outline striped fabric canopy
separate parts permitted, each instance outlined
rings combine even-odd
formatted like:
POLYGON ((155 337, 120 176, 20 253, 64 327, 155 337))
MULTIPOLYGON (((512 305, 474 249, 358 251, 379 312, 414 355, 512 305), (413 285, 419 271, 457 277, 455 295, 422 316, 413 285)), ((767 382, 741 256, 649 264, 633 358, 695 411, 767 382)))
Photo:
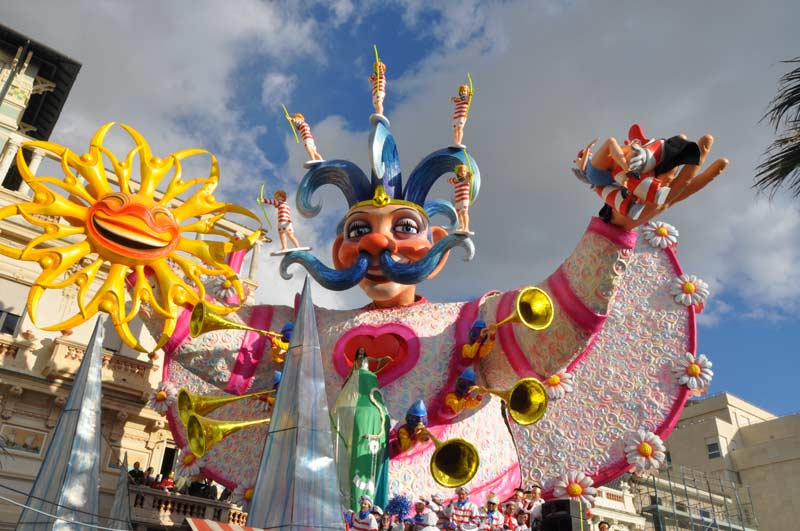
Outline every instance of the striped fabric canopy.
POLYGON ((187 518, 186 523, 190 526, 193 531, 266 531, 260 528, 247 527, 234 524, 227 524, 210 520, 195 518, 187 518))

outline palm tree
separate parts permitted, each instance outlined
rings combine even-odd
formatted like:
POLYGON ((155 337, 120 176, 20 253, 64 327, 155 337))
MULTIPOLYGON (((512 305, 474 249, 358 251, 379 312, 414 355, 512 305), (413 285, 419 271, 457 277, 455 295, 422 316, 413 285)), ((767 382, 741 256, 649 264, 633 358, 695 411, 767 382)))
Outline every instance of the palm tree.
MULTIPOLYGON (((800 197, 800 65, 781 77, 779 81, 778 93, 771 102, 768 110, 762 119, 770 122, 778 136, 764 153, 765 159, 757 168, 754 187, 761 191, 769 191, 772 196, 784 183, 788 187, 794 197, 800 197)), ((800 64, 800 56, 783 62, 796 65, 800 64)))

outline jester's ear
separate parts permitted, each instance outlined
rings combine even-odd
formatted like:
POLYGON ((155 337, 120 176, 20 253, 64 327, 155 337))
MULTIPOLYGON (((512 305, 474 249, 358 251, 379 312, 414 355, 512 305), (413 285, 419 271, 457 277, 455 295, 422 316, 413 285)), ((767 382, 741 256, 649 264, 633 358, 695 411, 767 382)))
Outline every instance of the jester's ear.
MULTIPOLYGON (((441 240, 448 235, 447 230, 440 226, 434 226, 430 228, 431 232, 431 238, 433 245, 437 244, 441 240)), ((446 263, 449 256, 449 252, 444 254, 440 262, 427 278, 427 279, 431 279, 438 275, 443 268, 446 263)))

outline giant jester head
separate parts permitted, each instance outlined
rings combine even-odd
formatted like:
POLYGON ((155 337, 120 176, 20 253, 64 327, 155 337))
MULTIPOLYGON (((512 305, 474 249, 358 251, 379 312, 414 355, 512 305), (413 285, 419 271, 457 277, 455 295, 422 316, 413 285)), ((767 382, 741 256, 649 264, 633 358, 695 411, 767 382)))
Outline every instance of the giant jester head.
POLYGON ((283 278, 291 278, 287 271, 291 264, 300 262, 323 287, 334 290, 344 290, 358 284, 377 305, 382 307, 409 304, 415 300, 416 284, 436 275, 443 267, 449 250, 458 245, 467 249, 467 261, 474 255, 474 247, 467 235, 447 233, 451 226, 435 226, 430 219, 437 214, 445 215, 451 224, 457 219, 452 201, 438 199, 428 200, 428 193, 440 177, 452 173, 457 165, 466 164, 473 169, 473 200, 477 195, 480 184, 480 173, 477 166, 464 149, 447 148, 431 153, 416 166, 404 187, 396 143, 385 123, 378 121, 369 137, 370 179, 357 165, 345 160, 329 160, 315 166, 302 178, 297 195, 297 210, 305 217, 314 217, 322 211, 322 205, 311 203, 315 191, 327 184, 337 187, 343 194, 348 210, 338 227, 332 250, 334 269, 329 268, 308 252, 299 251, 288 254, 280 265, 283 278))

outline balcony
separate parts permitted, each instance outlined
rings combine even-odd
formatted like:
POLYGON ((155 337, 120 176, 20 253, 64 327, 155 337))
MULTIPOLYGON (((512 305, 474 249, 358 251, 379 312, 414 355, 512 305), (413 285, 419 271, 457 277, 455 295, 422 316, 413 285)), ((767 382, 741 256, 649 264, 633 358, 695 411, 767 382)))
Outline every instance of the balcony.
POLYGON ((186 518, 199 518, 243 526, 246 522, 247 514, 238 507, 227 502, 200 498, 194 496, 177 494, 142 486, 129 486, 131 506, 131 519, 136 530, 145 529, 149 527, 170 528, 181 528, 186 518))

